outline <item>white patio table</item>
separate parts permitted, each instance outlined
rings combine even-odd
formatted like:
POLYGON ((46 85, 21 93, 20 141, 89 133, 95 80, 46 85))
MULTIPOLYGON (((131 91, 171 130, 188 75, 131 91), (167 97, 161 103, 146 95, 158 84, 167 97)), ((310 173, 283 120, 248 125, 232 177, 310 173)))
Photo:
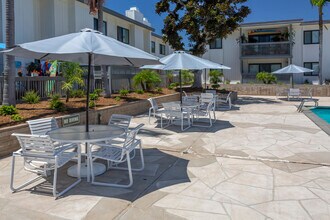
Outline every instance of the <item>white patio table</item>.
MULTIPOLYGON (((54 130, 47 133, 51 138, 53 140, 59 142, 86 144, 87 148, 87 157, 90 155, 90 143, 100 142, 114 138, 119 137, 125 134, 125 130, 117 126, 111 125, 112 126, 106 125, 89 125, 89 132, 85 132, 86 126, 84 125, 79 125, 77 126, 65 127, 54 130)), ((87 181, 90 182, 90 166, 88 158, 87 159, 87 162, 81 164, 81 177, 87 177, 87 181)), ((93 165, 95 175, 99 175, 103 174, 106 170, 106 165, 99 163, 94 163, 94 167, 93 165)), ((67 171, 68 176, 77 177, 76 169, 77 171, 76 165, 73 165, 67 171)))

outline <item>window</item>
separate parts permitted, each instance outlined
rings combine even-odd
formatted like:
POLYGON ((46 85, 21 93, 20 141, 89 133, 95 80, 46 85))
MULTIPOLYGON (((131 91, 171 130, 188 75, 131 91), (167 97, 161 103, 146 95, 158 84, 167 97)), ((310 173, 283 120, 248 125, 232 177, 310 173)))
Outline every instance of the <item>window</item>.
POLYGON ((265 63, 267 64, 249 64, 249 73, 255 74, 261 72, 268 72, 270 73, 275 71, 281 68, 282 65, 279 63, 273 63, 269 64, 265 63))
POLYGON ((151 41, 151 51, 152 53, 156 53, 156 46, 154 41, 151 41))
MULTIPOLYGON (((106 35, 107 35, 107 22, 105 21, 103 21, 103 34, 106 35)), ((94 30, 98 30, 98 19, 96 18, 94 18, 94 30)))
POLYGON ((165 45, 161 44, 159 44, 160 53, 159 51, 159 53, 163 55, 165 55, 166 54, 165 49, 165 45))
POLYGON ((314 72, 308 72, 304 73, 304 76, 318 76, 319 74, 319 62, 305 62, 304 65, 304 67, 310 69, 314 70, 314 72))
POLYGON ((319 30, 314 30, 312 31, 304 31, 304 44, 319 44, 319 30))
POLYGON ((214 40, 214 41, 210 43, 210 49, 222 49, 222 38, 216 38, 216 40, 214 40))
POLYGON ((126 44, 129 44, 129 30, 125 28, 118 26, 117 29, 117 40, 118 40, 126 44))

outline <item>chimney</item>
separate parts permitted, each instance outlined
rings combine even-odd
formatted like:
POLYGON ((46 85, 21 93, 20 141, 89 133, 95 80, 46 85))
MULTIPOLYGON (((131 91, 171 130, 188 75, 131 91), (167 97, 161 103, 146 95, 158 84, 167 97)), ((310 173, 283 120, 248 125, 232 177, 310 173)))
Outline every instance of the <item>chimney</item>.
POLYGON ((146 25, 148 26, 152 26, 151 25, 149 22, 139 10, 137 7, 131 7, 130 9, 125 11, 126 18, 127 17, 128 17, 136 21, 146 25))

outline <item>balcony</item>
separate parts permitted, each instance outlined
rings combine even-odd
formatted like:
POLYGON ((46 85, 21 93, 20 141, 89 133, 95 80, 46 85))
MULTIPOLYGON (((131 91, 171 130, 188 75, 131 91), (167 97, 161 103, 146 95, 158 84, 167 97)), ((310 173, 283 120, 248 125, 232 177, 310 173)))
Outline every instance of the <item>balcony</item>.
POLYGON ((285 42, 255 43, 245 43, 241 44, 241 58, 286 58, 291 57, 291 49, 290 42, 287 41, 285 42))

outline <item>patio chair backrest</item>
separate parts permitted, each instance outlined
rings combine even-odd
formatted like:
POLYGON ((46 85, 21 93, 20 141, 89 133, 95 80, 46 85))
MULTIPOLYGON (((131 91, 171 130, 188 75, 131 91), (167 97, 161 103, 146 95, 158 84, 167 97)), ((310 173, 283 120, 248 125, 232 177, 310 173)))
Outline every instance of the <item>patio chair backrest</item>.
POLYGON ((44 118, 40 119, 32 120, 27 121, 28 124, 32 135, 46 135, 46 133, 50 131, 58 128, 58 125, 56 119, 53 117, 49 117, 51 118, 44 118))
POLYGON ((184 91, 182 91, 184 96, 187 97, 188 96, 186 92, 184 91))
POLYGON ((212 111, 215 106, 213 105, 215 104, 213 100, 209 102, 206 109, 206 113, 207 111, 208 113, 212 111))
MULTIPOLYGON (((136 136, 141 128, 145 125, 143 124, 139 124, 139 125, 129 131, 126 137, 125 142, 123 148, 123 149, 130 152, 136 148, 136 136)), ((123 150, 122 154, 122 158, 123 157, 125 153, 123 150)))
POLYGON ((309 98, 313 98, 313 88, 311 88, 308 90, 308 94, 309 98))
POLYGON ((300 89, 298 89, 290 88, 289 91, 289 95, 294 96, 299 96, 300 94, 300 89))
POLYGON ((38 135, 22 134, 14 133, 13 136, 16 136, 21 147, 22 153, 23 156, 28 157, 34 158, 34 160, 39 157, 39 161, 45 161, 48 159, 45 157, 54 156, 55 154, 55 150, 56 150, 52 140, 51 139, 48 135, 38 135))
POLYGON ((186 97, 182 97, 183 99, 181 100, 185 103, 194 103, 198 102, 198 97, 196 96, 184 96, 186 97))
POLYGON ((130 122, 132 118, 132 116, 119 114, 113 114, 110 119, 108 125, 114 125, 119 127, 125 129, 126 133, 127 132, 130 124, 130 122))
POLYGON ((216 90, 205 90, 205 93, 210 93, 214 95, 216 95, 216 90))
POLYGON ((213 101, 214 97, 215 96, 211 93, 201 93, 200 102, 203 103, 208 103, 212 101, 213 101))
POLYGON ((159 107, 155 99, 153 98, 149 98, 148 101, 150 102, 151 106, 154 110, 155 111, 156 111, 160 108, 159 107))

